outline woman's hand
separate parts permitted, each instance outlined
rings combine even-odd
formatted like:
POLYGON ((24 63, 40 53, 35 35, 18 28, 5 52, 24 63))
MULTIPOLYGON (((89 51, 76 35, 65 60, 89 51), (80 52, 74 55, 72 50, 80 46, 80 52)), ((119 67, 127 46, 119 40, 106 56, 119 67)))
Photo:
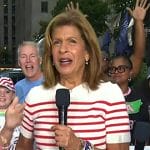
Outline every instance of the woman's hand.
MULTIPOLYGON (((66 12, 67 11, 73 10, 80 11, 79 7, 79 3, 77 1, 75 4, 71 1, 72 2, 69 2, 65 8, 66 12)), ((85 14, 84 15, 85 17, 89 17, 85 14)))
POLYGON ((135 9, 133 10, 130 9, 132 8, 127 8, 127 9, 132 17, 136 20, 143 21, 146 15, 146 13, 150 6, 150 3, 147 3, 147 0, 137 0, 136 2, 135 9))
POLYGON ((71 128, 67 126, 63 125, 55 125, 57 126, 53 126, 51 129, 55 132, 55 136, 56 144, 57 145, 60 147, 64 147, 65 149, 66 150, 80 150, 81 148, 81 143, 79 138, 75 136, 75 135, 71 128))
POLYGON ((71 0, 70 4, 69 2, 65 8, 66 11, 73 10, 79 10, 79 3, 77 2, 75 6, 74 4, 71 0))

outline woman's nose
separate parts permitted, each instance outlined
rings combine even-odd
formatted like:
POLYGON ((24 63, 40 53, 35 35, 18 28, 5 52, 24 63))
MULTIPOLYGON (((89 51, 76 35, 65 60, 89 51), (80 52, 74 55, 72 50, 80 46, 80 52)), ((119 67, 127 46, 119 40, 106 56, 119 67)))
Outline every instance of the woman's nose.
POLYGON ((62 42, 60 49, 60 52, 63 53, 67 52, 67 46, 66 42, 62 42))

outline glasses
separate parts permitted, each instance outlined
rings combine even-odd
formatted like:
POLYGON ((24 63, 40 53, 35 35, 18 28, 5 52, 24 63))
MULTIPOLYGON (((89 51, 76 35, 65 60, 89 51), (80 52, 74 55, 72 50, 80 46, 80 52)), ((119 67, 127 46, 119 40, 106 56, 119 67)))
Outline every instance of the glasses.
POLYGON ((123 73, 128 69, 130 69, 130 67, 125 65, 121 65, 117 67, 113 66, 109 68, 109 73, 111 74, 115 74, 117 70, 117 73, 123 73))

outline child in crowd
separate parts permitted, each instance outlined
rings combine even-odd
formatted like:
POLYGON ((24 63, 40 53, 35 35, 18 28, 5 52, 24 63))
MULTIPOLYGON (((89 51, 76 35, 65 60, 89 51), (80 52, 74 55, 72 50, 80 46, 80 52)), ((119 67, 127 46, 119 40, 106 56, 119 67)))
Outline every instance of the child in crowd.
POLYGON ((1 77, 0 80, 0 150, 3 149, 15 150, 16 144, 18 140, 20 132, 19 126, 21 122, 23 114, 23 110, 24 106, 20 104, 18 104, 18 100, 19 99, 15 98, 15 87, 13 82, 11 78, 5 77, 1 77))

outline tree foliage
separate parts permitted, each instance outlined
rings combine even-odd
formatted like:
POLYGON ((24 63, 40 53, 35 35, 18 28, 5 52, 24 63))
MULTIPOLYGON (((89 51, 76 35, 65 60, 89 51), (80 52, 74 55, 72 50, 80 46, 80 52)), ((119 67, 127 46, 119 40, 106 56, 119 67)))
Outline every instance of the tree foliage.
MULTIPOLYGON (((99 0, 58 0, 56 5, 52 11, 52 13, 51 11, 53 17, 65 10, 65 7, 72 1, 75 5, 78 1, 79 5, 79 8, 83 13, 87 15, 87 18, 92 25, 97 35, 98 36, 103 35, 103 34, 106 30, 108 27, 105 23, 105 21, 107 21, 109 17, 108 16, 114 15, 116 16, 118 14, 127 7, 128 7, 132 8, 135 4, 135 1, 137 0, 105 0, 107 1, 99 0), (112 14, 112 8, 114 11, 115 14, 112 14)), ((39 25, 40 23, 41 28, 38 34, 37 38, 38 40, 39 35, 43 35, 43 34, 48 23, 49 22, 41 21, 40 21, 39 25)), ((109 23, 112 24, 111 22, 109 23)), ((110 21, 112 20, 108 20, 110 21)), ((115 28, 114 30, 116 30, 115 28)))
POLYGON ((112 7, 115 11, 117 13, 118 13, 124 10, 124 8, 125 10, 127 6, 128 7, 133 8, 135 5, 136 0, 113 0, 111 1, 112 7))
MULTIPOLYGON (((79 5, 79 8, 83 13, 87 15, 87 18, 92 25, 95 30, 95 31, 98 36, 102 34, 105 30, 106 29, 106 25, 105 22, 110 11, 109 12, 109 8, 107 4, 108 3, 98 0, 72 0, 72 1, 75 5, 78 1, 79 5)), ((54 16, 63 11, 67 5, 70 1, 71 0, 60 0, 58 1, 56 6, 52 12, 53 17, 54 16)))
MULTIPOLYGON (((104 32, 107 27, 105 23, 106 19, 107 21, 107 17, 109 14, 109 8, 107 3, 99 0, 68 0, 58 0, 57 4, 56 5, 52 11, 52 15, 53 17, 60 13, 61 12, 65 10, 65 8, 70 2, 71 1, 75 4, 78 2, 79 4, 79 8, 83 13, 87 15, 87 18, 92 25, 97 35, 98 36, 104 33, 104 32)), ((42 31, 43 33, 46 26, 45 22, 44 25, 41 22, 41 27, 40 34, 42 34, 42 31)))

